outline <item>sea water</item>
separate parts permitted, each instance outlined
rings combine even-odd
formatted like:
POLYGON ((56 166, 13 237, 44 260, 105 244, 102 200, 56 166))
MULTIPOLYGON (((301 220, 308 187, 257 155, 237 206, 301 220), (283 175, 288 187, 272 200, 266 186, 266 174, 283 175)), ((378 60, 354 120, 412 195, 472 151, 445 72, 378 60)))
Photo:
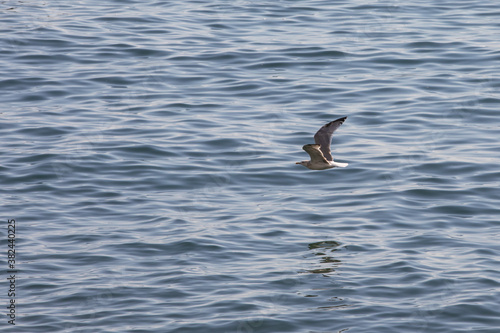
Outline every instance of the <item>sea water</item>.
POLYGON ((279 333, 500 332, 500 153, 499 140, 500 78, 500 3, 493 1, 368 1, 290 1, 25 1, 3 1, 1 10, 0 61, 1 116, 0 167, 2 221, 1 332, 80 332, 279 333), (349 117, 332 138, 334 160, 350 164, 347 168, 312 171, 294 163, 308 158, 301 146, 313 142, 313 135, 323 124, 343 116, 349 117), (13 273, 15 295, 8 296, 13 273), (15 220, 15 242, 9 227, 15 220), (14 319, 9 307, 15 301, 14 319))

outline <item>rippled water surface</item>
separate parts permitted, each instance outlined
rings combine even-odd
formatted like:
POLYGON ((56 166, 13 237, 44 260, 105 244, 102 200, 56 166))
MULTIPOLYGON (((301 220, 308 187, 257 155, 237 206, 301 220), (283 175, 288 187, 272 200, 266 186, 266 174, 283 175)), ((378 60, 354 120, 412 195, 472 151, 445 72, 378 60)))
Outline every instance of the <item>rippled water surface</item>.
POLYGON ((1 115, 0 166, 2 217, 2 312, 0 332, 251 332, 339 333, 344 332, 500 332, 500 149, 499 145, 500 75, 500 2, 486 0, 436 1, 290 1, 3 1, 1 3, 0 67, 1 115), (314 172, 294 163, 308 158, 301 145, 313 142, 313 135, 320 126, 343 115, 349 117, 332 138, 335 160, 348 163, 348 167, 314 172), (8 323, 7 219, 16 220, 16 327, 8 323))

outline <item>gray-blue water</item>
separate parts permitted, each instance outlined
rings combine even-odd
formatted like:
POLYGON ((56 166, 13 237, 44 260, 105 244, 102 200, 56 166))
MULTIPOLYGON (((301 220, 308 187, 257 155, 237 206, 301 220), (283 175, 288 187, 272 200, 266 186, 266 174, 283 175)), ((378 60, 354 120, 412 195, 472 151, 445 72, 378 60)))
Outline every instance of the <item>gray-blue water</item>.
POLYGON ((260 1, 24 1, 1 2, 0 78, 1 290, 0 332, 74 332, 279 333, 500 332, 500 74, 500 2, 489 0, 348 1, 290 0, 260 1), (342 116, 349 116, 333 137, 333 157, 349 167, 314 172, 294 163, 309 158, 302 148, 321 125, 342 116), (16 325, 8 324, 7 219, 16 220, 16 325))

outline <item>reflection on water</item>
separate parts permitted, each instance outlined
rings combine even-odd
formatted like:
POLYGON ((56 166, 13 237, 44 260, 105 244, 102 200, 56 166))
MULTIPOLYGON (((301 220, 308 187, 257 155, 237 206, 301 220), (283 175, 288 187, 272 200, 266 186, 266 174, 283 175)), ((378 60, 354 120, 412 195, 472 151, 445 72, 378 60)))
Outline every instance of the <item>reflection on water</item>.
POLYGON ((315 274, 320 277, 320 285, 310 290, 302 296, 312 298, 319 298, 318 301, 322 304, 327 303, 330 305, 318 305, 313 309, 320 310, 338 310, 350 307, 353 305, 347 303, 344 297, 335 296, 338 287, 335 279, 337 275, 331 273, 335 273, 342 263, 341 260, 335 258, 332 254, 340 250, 341 243, 334 241, 321 241, 308 244, 308 247, 314 256, 315 262, 321 267, 307 270, 304 272, 315 274), (324 298, 325 295, 329 295, 328 298, 324 298), (319 261, 316 259, 320 257, 319 261))
POLYGON ((335 252, 341 244, 335 241, 319 241, 321 242, 310 243, 308 246, 310 250, 312 250, 313 254, 321 257, 320 264, 325 264, 318 268, 307 270, 308 273, 325 274, 332 273, 340 266, 341 262, 340 260, 335 258, 328 254, 335 252))

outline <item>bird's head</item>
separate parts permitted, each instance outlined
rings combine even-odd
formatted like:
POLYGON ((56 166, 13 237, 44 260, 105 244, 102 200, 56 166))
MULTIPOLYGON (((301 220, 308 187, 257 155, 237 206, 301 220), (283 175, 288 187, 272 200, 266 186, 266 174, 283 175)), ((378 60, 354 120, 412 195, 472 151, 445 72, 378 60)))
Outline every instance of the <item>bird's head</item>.
POLYGON ((297 162, 294 164, 299 164, 304 166, 308 166, 306 165, 310 162, 308 161, 299 161, 301 162, 297 162))

